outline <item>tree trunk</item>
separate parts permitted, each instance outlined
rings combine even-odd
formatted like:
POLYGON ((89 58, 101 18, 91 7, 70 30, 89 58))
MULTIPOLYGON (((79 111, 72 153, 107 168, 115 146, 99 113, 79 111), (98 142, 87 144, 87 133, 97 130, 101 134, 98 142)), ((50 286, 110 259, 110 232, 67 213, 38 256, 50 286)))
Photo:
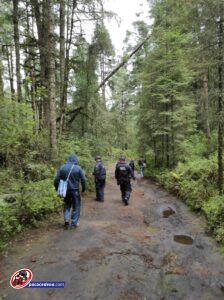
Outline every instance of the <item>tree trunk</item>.
POLYGON ((159 162, 161 166, 164 166, 165 158, 166 154, 165 143, 165 136, 164 134, 160 137, 161 143, 161 152, 159 162))
POLYGON ((13 72, 13 65, 12 54, 9 50, 9 46, 6 46, 6 52, 8 68, 9 79, 10 83, 11 97, 12 101, 16 100, 15 99, 15 91, 14 87, 13 72))
MULTIPOLYGON (((105 57, 103 53, 100 58, 101 74, 101 82, 104 82, 106 74, 105 61, 105 57)), ((102 87, 102 94, 103 104, 106 108, 106 87, 105 83, 102 87)))
POLYGON ((175 148, 175 138, 174 134, 175 135, 174 123, 173 119, 174 121, 174 98, 175 97, 171 96, 171 123, 170 121, 171 125, 171 146, 172 160, 171 167, 174 167, 176 165, 175 148))
POLYGON ((15 52, 16 62, 16 70, 17 88, 17 94, 18 102, 22 102, 22 97, 21 82, 20 63, 20 53, 19 36, 18 13, 18 6, 19 0, 13 0, 13 15, 14 33, 15 52))
POLYGON ((45 12, 44 16, 46 19, 44 20, 46 33, 45 38, 46 36, 45 44, 46 66, 45 70, 47 87, 47 93, 49 105, 50 127, 49 125, 50 133, 51 158, 54 159, 57 153, 57 149, 56 126, 56 118, 55 95, 55 64, 54 53, 55 49, 54 30, 54 21, 53 0, 45 0, 44 8, 45 12))
POLYGON ((3 75, 4 71, 2 62, 0 62, 0 98, 1 100, 4 96, 4 88, 3 75))
MULTIPOLYGON (((53 0, 43 0, 41 8, 37 0, 31 0, 37 24, 38 36, 39 50, 40 54, 41 78, 41 83, 45 90, 44 97, 43 109, 44 113, 44 123, 45 127, 49 132, 51 152, 51 158, 54 159, 57 153, 56 121, 55 91, 55 63, 54 54, 56 46, 54 39, 54 17, 53 0)), ((40 110, 41 113, 41 107, 40 110)))
POLYGON ((209 99, 208 82, 208 74, 206 73, 205 72, 203 76, 203 80, 204 102, 204 114, 205 126, 207 142, 207 146, 208 154, 211 153, 211 134, 209 118, 209 99))
MULTIPOLYGON (((30 46, 30 43, 27 43, 27 54, 28 76, 29 76, 31 80, 30 85, 30 89, 29 91, 31 102, 33 113, 33 117, 34 121, 38 121, 37 120, 38 112, 35 93, 36 91, 36 80, 35 63, 35 52, 34 47, 30 46)), ((27 0, 26 5, 27 31, 27 36, 30 38, 34 38, 33 18, 30 21, 30 14, 28 1, 27 0)), ((38 131, 38 123, 36 122, 37 126, 35 131, 38 131)))
POLYGON ((219 193, 222 194, 223 192, 223 4, 221 4, 222 6, 220 10, 220 19, 218 24, 218 28, 219 44, 218 42, 219 48, 219 57, 218 76, 218 81, 219 79, 218 87, 219 91, 218 102, 218 185, 219 193))
POLYGON ((38 34, 38 43, 40 55, 40 77, 41 85, 44 89, 43 94, 43 101, 39 106, 39 118, 41 121, 43 116, 43 124, 40 124, 40 126, 44 126, 45 128, 49 128, 50 124, 50 120, 49 111, 50 111, 48 98, 47 94, 48 86, 47 87, 46 72, 47 65, 46 56, 46 46, 45 42, 47 39, 47 35, 46 26, 48 25, 48 21, 46 15, 46 1, 42 1, 42 8, 41 6, 37 0, 31 0, 32 6, 36 21, 38 34), (41 15, 41 10, 43 13, 43 15, 41 15))
MULTIPOLYGON (((168 169, 170 166, 170 137, 168 131, 166 134, 166 165, 168 169)), ((168 125, 169 125, 168 123, 169 119, 168 121, 168 116, 166 114, 166 127, 167 129, 165 130, 168 130, 168 125)), ((166 105, 166 112, 168 113, 169 110, 168 105, 167 103, 166 105)))
POLYGON ((156 137, 153 136, 152 138, 153 140, 153 145, 154 159, 154 167, 157 168, 158 167, 157 158, 157 154, 156 141, 156 137))
MULTIPOLYGON (((60 90, 61 108, 61 118, 64 118, 65 117, 62 110, 63 102, 64 83, 65 67, 65 0, 60 0, 60 90)), ((61 120, 60 127, 60 134, 62 134, 64 125, 64 120, 61 120)))
POLYGON ((67 104, 67 91, 68 87, 69 73, 70 69, 69 67, 70 51, 72 40, 74 24, 74 19, 75 9, 77 6, 77 0, 73 0, 71 15, 70 28, 69 27, 69 17, 67 14, 67 42, 65 54, 64 76, 63 85, 63 90, 61 100, 61 118, 60 131, 63 135, 63 133, 65 130, 65 115, 67 104))

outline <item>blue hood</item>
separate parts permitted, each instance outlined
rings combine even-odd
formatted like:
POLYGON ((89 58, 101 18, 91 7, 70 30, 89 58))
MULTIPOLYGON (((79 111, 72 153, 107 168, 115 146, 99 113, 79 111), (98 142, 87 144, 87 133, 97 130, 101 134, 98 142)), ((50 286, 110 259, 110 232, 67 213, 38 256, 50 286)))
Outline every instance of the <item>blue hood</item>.
POLYGON ((56 189, 58 189, 58 187, 61 179, 62 180, 64 181, 68 179, 68 190, 72 191, 73 190, 79 190, 79 185, 80 181, 81 181, 83 192, 85 189, 85 176, 83 171, 79 165, 78 167, 78 161, 76 155, 72 154, 74 155, 70 155, 67 161, 64 165, 60 167, 55 178, 54 184, 56 189), (76 165, 73 167, 72 169, 72 165, 76 165), (69 174, 69 179, 68 177, 69 174))
POLYGON ((67 161, 67 163, 72 163, 77 165, 78 164, 78 160, 76 156, 77 155, 70 155, 67 161))

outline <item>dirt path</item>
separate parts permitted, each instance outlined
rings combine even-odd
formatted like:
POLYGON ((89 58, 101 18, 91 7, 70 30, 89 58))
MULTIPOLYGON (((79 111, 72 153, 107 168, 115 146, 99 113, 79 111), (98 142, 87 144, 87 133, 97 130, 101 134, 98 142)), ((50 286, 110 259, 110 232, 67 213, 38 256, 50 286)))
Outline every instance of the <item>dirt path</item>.
POLYGON ((185 205, 150 181, 144 180, 136 182, 129 206, 125 207, 121 204, 119 189, 112 177, 106 188, 106 200, 104 204, 94 202, 91 198, 83 200, 82 207, 81 226, 76 230, 63 231, 61 227, 62 217, 58 217, 48 226, 44 228, 30 231, 26 239, 13 244, 13 249, 3 257, 0 263, 1 270, 0 279, 0 299, 18 300, 23 299, 41 300, 50 299, 98 299, 102 300, 113 299, 143 299, 157 300, 174 299, 187 300, 200 299, 207 300, 224 299, 224 258, 219 254, 218 249, 214 241, 204 234, 205 222, 187 209, 185 205), (30 268, 34 275, 33 281, 65 281, 67 286, 63 289, 30 289, 14 290, 8 286, 9 277, 16 270, 25 267, 30 268), (177 237, 175 239, 188 244, 180 244, 174 240, 174 235, 187 235, 194 239, 177 237))

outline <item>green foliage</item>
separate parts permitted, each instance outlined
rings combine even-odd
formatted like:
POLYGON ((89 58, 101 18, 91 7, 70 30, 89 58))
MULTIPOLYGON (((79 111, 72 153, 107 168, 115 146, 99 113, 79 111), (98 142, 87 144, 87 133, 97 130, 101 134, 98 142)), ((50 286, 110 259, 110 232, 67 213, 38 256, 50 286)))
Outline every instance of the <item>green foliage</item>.
POLYGON ((201 211, 205 214, 209 228, 213 231, 217 241, 224 243, 224 196, 218 196, 217 185, 216 187, 217 167, 217 160, 215 156, 208 158, 210 159, 195 157, 192 161, 190 157, 185 163, 179 163, 177 167, 173 170, 163 170, 147 169, 148 174, 152 175, 169 191, 175 194, 187 204, 192 210, 201 211))
POLYGON ((18 191, 23 183, 23 179, 19 171, 19 169, 17 173, 11 168, 3 169, 3 167, 0 171, 0 183, 1 181, 0 189, 0 193, 10 193, 18 191))
POLYGON ((55 170, 52 166, 48 164, 34 163, 30 163, 26 165, 26 168, 24 168, 24 172, 25 172, 24 176, 27 182, 28 181, 34 181, 32 182, 40 181, 46 179, 51 178, 54 176, 55 170))
POLYGON ((102 24, 97 24, 94 33, 93 43, 96 53, 103 53, 108 56, 113 55, 114 55, 114 51, 111 39, 108 31, 106 27, 102 24))
MULTIPOLYGON (((152 29, 151 39, 145 45, 145 49, 139 52, 134 64, 133 75, 135 86, 139 89, 135 100, 140 104, 138 112, 139 147, 140 153, 145 153, 149 148, 153 149, 156 164, 161 167, 167 166, 168 167, 176 165, 180 158, 181 150, 180 145, 195 129, 195 107, 193 95, 191 91, 191 86, 194 76, 194 72, 189 66, 188 61, 189 45, 191 42, 191 37, 180 22, 175 21, 176 16, 183 15, 183 3, 178 0, 179 6, 173 1, 156 1, 153 6, 152 15, 155 20, 152 29)), ((140 25, 136 22, 136 30, 142 40, 145 35, 140 25)))
POLYGON ((217 193, 215 180, 217 171, 216 168, 217 164, 215 158, 206 159, 202 159, 198 158, 197 160, 189 161, 186 163, 179 163, 177 167, 172 171, 167 170, 160 175, 157 176, 157 179, 164 185, 166 189, 176 194, 194 210, 200 210, 203 204, 208 198, 217 193))
POLYGON ((8 239, 18 233, 24 228, 28 225, 35 226, 37 225, 37 222, 45 218, 50 214, 57 211, 61 208, 61 200, 57 196, 55 192, 54 188, 52 184, 52 180, 48 179, 34 183, 25 184, 21 192, 16 198, 16 202, 12 204, 4 205, 0 204, 0 249, 3 248, 8 239))
POLYGON ((0 252, 6 245, 6 243, 9 238, 10 237, 16 234, 21 231, 22 227, 21 226, 18 222, 18 220, 16 216, 16 208, 11 206, 0 205, 0 252))
POLYGON ((214 231, 216 238, 219 242, 224 242, 224 196, 214 196, 216 197, 211 197, 208 201, 204 203, 202 209, 205 214, 208 221, 209 227, 214 231))
POLYGON ((1 129, 0 134, 0 153, 4 158, 6 164, 19 165, 22 159, 27 155, 29 142, 33 137, 34 123, 31 109, 28 104, 23 104, 10 101, 6 99, 2 99, 0 105, 0 125, 1 129))
MULTIPOLYGON (((198 133, 191 136, 187 139, 184 140, 180 145, 180 153, 179 160, 183 162, 198 159, 199 157, 204 158, 204 157, 208 157, 208 142, 205 135, 201 132, 198 132, 198 133)), ((217 145, 216 144, 216 136, 215 132, 214 132, 211 137, 211 142, 213 146, 212 148, 213 152, 217 145)))
POLYGON ((35 183, 31 183, 27 185, 25 185, 20 195, 17 200, 16 205, 18 207, 17 216, 18 219, 21 224, 30 224, 35 225, 37 221, 43 219, 47 215, 53 212, 58 210, 61 206, 61 200, 58 198, 51 180, 47 179, 35 183))
POLYGON ((117 161, 121 155, 124 155, 127 161, 133 159, 137 159, 138 157, 138 153, 135 151, 130 149, 126 150, 122 150, 117 148, 112 147, 111 150, 110 158, 114 161, 117 161))

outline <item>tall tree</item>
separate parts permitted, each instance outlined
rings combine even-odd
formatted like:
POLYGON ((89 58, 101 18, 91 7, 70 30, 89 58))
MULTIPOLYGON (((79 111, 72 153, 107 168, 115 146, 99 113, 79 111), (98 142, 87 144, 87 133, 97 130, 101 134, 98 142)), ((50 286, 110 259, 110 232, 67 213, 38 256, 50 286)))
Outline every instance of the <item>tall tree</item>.
POLYGON ((69 7, 68 5, 67 12, 67 26, 66 43, 65 56, 65 60, 63 80, 63 88, 61 98, 61 115, 60 132, 63 133, 65 129, 65 115, 67 104, 67 97, 68 85, 70 69, 70 52, 73 38, 74 22, 75 10, 78 4, 77 0, 73 0, 72 3, 71 12, 70 12, 69 7), (71 18, 69 14, 71 13, 71 18))
POLYGON ((4 69, 1 61, 0 64, 0 98, 1 100, 4 96, 4 84, 3 77, 4 69))
POLYGON ((56 117, 55 94, 55 60, 54 56, 55 48, 54 25, 54 17, 53 0, 45 0, 43 8, 44 8, 44 18, 46 34, 45 37, 46 37, 45 44, 46 66, 45 73, 46 71, 47 94, 48 97, 49 107, 50 127, 49 125, 50 133, 50 143, 52 151, 51 154, 54 159, 57 153, 57 146, 56 123, 56 117))
POLYGON ((20 62, 20 50, 19 31, 19 21, 18 23, 19 17, 18 8, 19 0, 13 0, 13 15, 14 33, 15 52, 16 62, 16 69, 17 87, 17 92, 18 102, 22 102, 22 94, 21 81, 20 62))
POLYGON ((219 53, 218 58, 219 58, 218 63, 218 186, 220 194, 224 193, 223 192, 223 129, 224 123, 223 118, 224 114, 223 107, 223 76, 224 68, 223 63, 224 65, 223 42, 223 38, 224 30, 223 32, 224 12, 224 5, 222 1, 219 6, 219 10, 220 16, 219 14, 218 29, 218 49, 219 53))
POLYGON ((64 93, 64 85, 65 65, 65 0, 60 0, 60 89, 61 109, 61 116, 60 133, 62 133, 64 125, 64 101, 63 97, 64 93))
POLYGON ((32 3, 37 24, 38 34, 38 42, 40 55, 41 77, 41 82, 44 89, 44 101, 43 105, 44 111, 44 123, 49 132, 51 151, 51 155, 53 159, 56 155, 57 149, 56 120, 55 90, 55 59, 54 54, 55 50, 54 21, 54 8, 52 0, 49 1, 45 0, 42 1, 41 6, 38 0, 32 0, 32 3))

